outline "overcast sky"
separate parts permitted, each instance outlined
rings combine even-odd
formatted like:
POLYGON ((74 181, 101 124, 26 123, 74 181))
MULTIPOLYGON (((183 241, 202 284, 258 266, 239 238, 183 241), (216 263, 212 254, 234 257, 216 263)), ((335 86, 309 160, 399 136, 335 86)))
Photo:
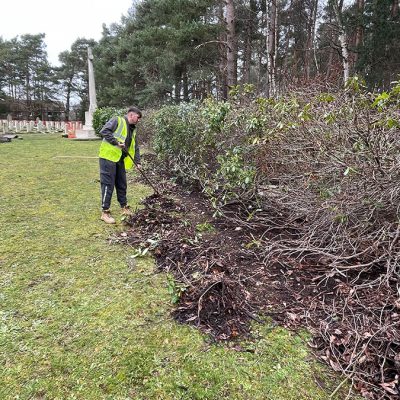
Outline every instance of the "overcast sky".
POLYGON ((0 24, 0 36, 7 40, 23 34, 29 34, 46 33, 45 42, 47 46, 48 60, 53 65, 58 65, 58 53, 70 49, 71 45, 78 37, 99 40, 101 36, 103 22, 108 26, 112 23, 120 21, 122 15, 126 15, 133 2, 132 0, 62 0, 2 0, 0 4, 1 19, 0 24))

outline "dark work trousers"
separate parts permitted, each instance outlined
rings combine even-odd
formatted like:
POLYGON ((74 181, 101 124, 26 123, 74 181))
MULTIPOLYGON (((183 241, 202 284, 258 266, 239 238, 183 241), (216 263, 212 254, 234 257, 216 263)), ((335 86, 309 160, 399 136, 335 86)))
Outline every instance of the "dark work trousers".
POLYGON ((100 181, 101 185, 102 207, 103 210, 108 210, 111 204, 111 200, 114 188, 115 187, 117 195, 117 199, 122 208, 127 205, 127 200, 126 193, 127 187, 126 172, 123 160, 117 162, 113 162, 102 158, 99 159, 100 167, 100 181))

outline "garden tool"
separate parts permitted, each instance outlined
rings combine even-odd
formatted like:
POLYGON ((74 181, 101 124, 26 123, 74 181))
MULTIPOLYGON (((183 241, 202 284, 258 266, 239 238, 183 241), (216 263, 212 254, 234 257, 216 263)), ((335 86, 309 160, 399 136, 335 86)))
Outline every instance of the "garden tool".
MULTIPOLYGON (((161 196, 161 195, 158 190, 152 182, 144 172, 141 168, 137 168, 141 174, 147 182, 152 188, 157 196, 161 196)), ((137 164, 134 160, 130 153, 129 153, 127 149, 124 148, 123 150, 126 155, 130 157, 130 158, 136 167, 137 165, 137 164)))

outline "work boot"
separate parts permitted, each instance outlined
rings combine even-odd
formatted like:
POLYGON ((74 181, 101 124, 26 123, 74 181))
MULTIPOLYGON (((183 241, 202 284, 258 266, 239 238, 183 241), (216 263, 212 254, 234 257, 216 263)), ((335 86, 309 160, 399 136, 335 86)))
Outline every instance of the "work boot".
POLYGON ((128 217, 133 215, 133 213, 131 209, 128 205, 126 205, 121 208, 122 214, 123 216, 128 217))
POLYGON ((111 214, 110 210, 103 210, 101 217, 101 220, 108 224, 115 224, 116 221, 115 220, 111 215, 111 214))

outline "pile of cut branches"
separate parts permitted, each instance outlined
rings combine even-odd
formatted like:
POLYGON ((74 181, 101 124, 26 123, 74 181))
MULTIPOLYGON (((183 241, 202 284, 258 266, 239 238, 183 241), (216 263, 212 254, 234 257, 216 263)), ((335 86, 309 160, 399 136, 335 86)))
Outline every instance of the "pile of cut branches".
POLYGON ((164 183, 164 193, 176 198, 151 196, 144 201, 145 208, 138 211, 128 222, 132 227, 124 237, 118 238, 141 250, 138 254, 146 253, 145 249, 152 250, 160 269, 173 274, 175 281, 172 291, 178 303, 174 313, 178 321, 194 324, 219 340, 230 339, 249 332, 249 320, 258 320, 258 315, 269 315, 289 328, 307 327, 313 335, 313 346, 321 358, 337 371, 343 372, 366 397, 376 398, 384 392, 395 395, 397 388, 400 313, 397 312, 398 298, 392 288, 382 285, 371 286, 371 275, 345 272, 341 274, 330 268, 328 253, 317 256, 297 245, 288 246, 298 242, 304 222, 283 223, 289 220, 281 201, 271 208, 253 212, 260 204, 245 202, 232 202, 223 207, 223 217, 213 218, 206 198, 194 193, 187 194, 174 185, 168 193, 164 183), (209 231, 199 230, 199 226, 208 225, 213 228, 209 231))
MULTIPOLYGON (((157 236, 160 242, 155 254, 162 268, 174 273, 181 294, 176 313, 179 320, 195 323, 219 338, 230 338, 247 331, 246 324, 260 312, 290 327, 307 327, 313 335, 313 345, 319 357, 337 371, 341 371, 367 399, 394 399, 399 397, 400 350, 400 115, 398 110, 400 88, 398 84, 390 93, 370 94, 350 89, 346 92, 275 100, 260 99, 244 104, 206 105, 202 114, 197 107, 185 108, 182 119, 178 136, 159 149, 168 171, 176 171, 175 181, 193 182, 209 196, 202 210, 217 231, 198 239, 194 222, 190 229, 178 219, 175 226, 157 236), (197 139, 194 127, 190 126, 190 140, 180 147, 186 125, 195 120, 197 125, 204 123, 199 116, 205 114, 211 121, 197 139), (247 119, 237 119, 236 115, 245 115, 247 119), (193 108, 196 118, 190 117, 193 108)), ((163 135, 172 135, 173 127, 162 119, 163 135)), ((191 211, 194 205, 189 202, 185 210, 191 211)))
POLYGON ((325 360, 335 369, 343 372, 367 398, 394 398, 399 395, 400 355, 400 128, 383 122, 398 120, 398 113, 394 107, 386 109, 387 115, 344 97, 339 101, 349 107, 346 119, 340 119, 329 126, 314 119, 297 130, 280 135, 278 140, 269 140, 258 148, 258 168, 268 171, 260 177, 258 184, 258 212, 252 219, 252 225, 266 227, 260 247, 266 265, 278 262, 289 270, 299 264, 314 275, 312 281, 319 285, 318 293, 327 292, 321 301, 301 298, 306 326, 312 331, 325 360))

